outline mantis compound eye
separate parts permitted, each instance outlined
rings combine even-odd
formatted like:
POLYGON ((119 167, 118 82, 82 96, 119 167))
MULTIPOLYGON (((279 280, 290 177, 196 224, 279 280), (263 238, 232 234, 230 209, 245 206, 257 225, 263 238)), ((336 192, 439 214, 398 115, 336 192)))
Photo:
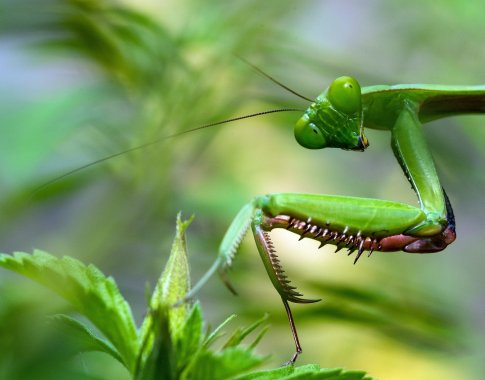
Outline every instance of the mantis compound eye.
POLYGON ((310 122, 308 116, 305 114, 298 120, 295 126, 294 133, 296 139, 299 144, 304 147, 310 149, 320 149, 326 147, 326 141, 322 133, 318 127, 314 123, 310 122))
POLYGON ((350 115, 362 112, 361 111, 361 89, 359 83, 354 78, 346 76, 342 76, 333 81, 328 90, 327 98, 330 102, 337 110, 350 115))

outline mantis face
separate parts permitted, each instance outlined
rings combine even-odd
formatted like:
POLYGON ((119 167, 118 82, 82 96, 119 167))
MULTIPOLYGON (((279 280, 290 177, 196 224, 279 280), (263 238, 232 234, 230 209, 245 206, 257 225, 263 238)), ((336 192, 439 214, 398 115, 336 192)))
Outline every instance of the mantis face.
POLYGON ((360 84, 352 77, 343 76, 334 80, 327 90, 326 89, 306 111, 302 117, 297 121, 294 131, 295 137, 298 143, 304 147, 310 149, 319 149, 327 147, 335 147, 348 150, 358 150, 363 151, 368 147, 369 143, 363 132, 361 94, 360 84))

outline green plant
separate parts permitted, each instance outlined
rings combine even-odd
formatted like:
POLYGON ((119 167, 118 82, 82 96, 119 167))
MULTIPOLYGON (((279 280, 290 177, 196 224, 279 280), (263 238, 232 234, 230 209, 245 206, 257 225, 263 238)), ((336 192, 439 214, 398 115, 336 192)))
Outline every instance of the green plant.
POLYGON ((249 372, 263 363, 266 358, 256 354, 253 350, 267 330, 265 316, 248 327, 238 328, 216 349, 214 344, 225 334, 221 331, 236 317, 231 316, 213 331, 205 330, 200 303, 173 305, 190 291, 190 285, 185 232, 192 219, 183 222, 179 216, 177 220, 177 228, 169 260, 157 283, 149 301, 148 311, 140 328, 136 328, 130 306, 121 294, 113 278, 105 276, 99 269, 92 265, 87 266, 72 257, 57 258, 43 251, 36 251, 32 254, 17 252, 12 255, 0 254, 0 265, 29 278, 48 288, 66 300, 81 316, 86 318, 92 325, 65 314, 55 314, 48 319, 72 343, 73 353, 92 351, 103 352, 121 363, 130 374, 131 378, 138 380, 163 379, 318 379, 349 380, 370 379, 361 371, 347 371, 337 368, 323 369, 316 365, 296 367, 290 365, 275 369, 249 372), (257 330, 259 331, 249 344, 243 346, 242 341, 257 330))

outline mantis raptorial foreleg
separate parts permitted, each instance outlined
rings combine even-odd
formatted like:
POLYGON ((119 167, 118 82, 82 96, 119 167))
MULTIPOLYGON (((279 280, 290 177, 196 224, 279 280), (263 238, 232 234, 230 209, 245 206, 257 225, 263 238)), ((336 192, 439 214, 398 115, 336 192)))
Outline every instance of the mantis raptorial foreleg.
MULTIPOLYGON (((327 244, 335 245, 337 250, 346 249, 349 254, 357 250, 355 261, 357 261, 364 251, 385 251, 406 250, 415 253, 415 247, 424 245, 434 251, 439 246, 436 241, 444 241, 441 236, 437 239, 435 235, 422 237, 405 235, 407 231, 419 225, 426 225, 426 214, 423 210, 401 203, 381 200, 336 196, 300 194, 286 194, 282 193, 257 197, 252 203, 248 204, 238 216, 240 229, 229 229, 223 240, 239 242, 250 223, 257 247, 271 282, 283 300, 295 341, 296 352, 290 361, 294 362, 301 350, 296 329, 288 302, 301 303, 311 303, 319 300, 305 299, 290 283, 279 261, 276 251, 268 232, 276 228, 283 228, 300 235, 300 239, 304 237, 319 241, 321 247, 327 244), (434 246, 427 244, 430 238, 434 246)), ((222 244, 219 257, 224 260, 219 268, 224 272, 231 264, 237 244, 229 246, 222 244)), ((445 237, 450 241, 455 237, 451 233, 445 237)))

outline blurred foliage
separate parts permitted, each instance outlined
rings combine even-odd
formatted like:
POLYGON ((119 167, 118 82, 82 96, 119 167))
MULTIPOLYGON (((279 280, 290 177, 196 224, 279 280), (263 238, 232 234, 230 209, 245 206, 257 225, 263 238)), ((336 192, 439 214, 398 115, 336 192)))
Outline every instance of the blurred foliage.
MULTIPOLYGON (((4 0, 0 6, 0 188, 0 251, 29 251, 34 247, 92 262, 114 276, 133 308, 135 319, 141 319, 145 310, 143 281, 157 279, 160 259, 155 252, 168 251, 172 217, 180 210, 198 215, 191 238, 194 278, 198 278, 213 259, 220 239, 237 210, 255 194, 283 191, 334 193, 416 202, 390 150, 387 134, 368 130, 371 146, 364 156, 336 151, 308 152, 294 146, 291 129, 298 114, 276 115, 194 133, 106 161, 34 191, 54 178, 97 159, 178 131, 241 114, 279 107, 306 107, 303 102, 270 83, 237 59, 238 54, 306 96, 314 97, 337 75, 352 74, 364 85, 383 83, 483 84, 484 2, 447 0, 427 3, 401 0, 364 2, 270 0, 204 1, 48 0, 40 4, 32 0, 4 0)), ((468 116, 431 123, 425 130, 445 187, 453 203, 458 224, 458 240, 441 255, 376 255, 355 267, 344 257, 324 251, 316 258, 306 255, 316 248, 284 239, 275 240, 278 250, 289 250, 286 266, 297 284, 312 291, 325 302, 294 311, 305 352, 299 360, 367 370, 381 379, 468 379, 484 372, 485 332, 481 240, 485 154, 483 116, 468 116)), ((272 310, 272 328, 262 350, 273 353, 278 363, 292 348, 285 317, 251 244, 246 244, 237 262, 233 281, 242 288, 236 301, 214 280, 201 296, 210 321, 237 310, 243 319, 272 310)), ((23 332, 20 326, 39 304, 38 293, 27 289, 18 300, 13 278, 3 272, 0 277, 1 294, 13 294, 0 300, 1 314, 13 329, 2 329, 2 343, 23 332)), ((89 364, 116 373, 101 354, 90 359, 89 364)), ((35 357, 25 350, 25 361, 17 359, 18 367, 35 357)))
POLYGON ((321 281, 313 284, 317 294, 321 294, 325 301, 319 307, 305 312, 302 317, 312 319, 317 317, 360 325, 361 328, 370 328, 402 344, 413 346, 425 350, 434 350, 439 352, 458 353, 463 347, 462 337, 463 327, 456 324, 455 318, 447 309, 439 307, 440 300, 433 300, 431 296, 415 294, 411 297, 400 296, 396 297, 397 292, 404 294, 408 293, 398 285, 391 291, 371 287, 360 289, 342 284, 334 284, 321 281), (426 302, 421 301, 426 298, 426 302))

